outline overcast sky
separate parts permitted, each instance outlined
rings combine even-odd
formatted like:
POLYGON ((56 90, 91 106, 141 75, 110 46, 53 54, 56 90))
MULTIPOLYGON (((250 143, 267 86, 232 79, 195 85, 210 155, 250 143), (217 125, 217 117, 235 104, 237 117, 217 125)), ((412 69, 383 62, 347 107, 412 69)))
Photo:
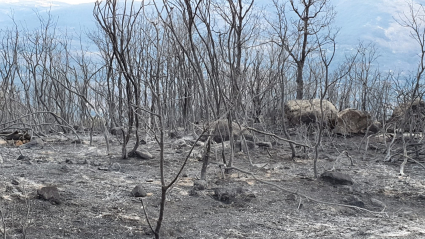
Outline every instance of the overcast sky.
MULTIPOLYGON (((392 68, 414 69, 419 59, 417 55, 419 51, 418 44, 409 36, 409 30, 399 25, 394 19, 399 19, 400 15, 409 11, 408 4, 413 0, 330 0, 337 11, 337 15, 335 21, 335 26, 341 29, 337 39, 338 47, 341 50, 353 50, 359 41, 369 42, 373 42, 378 46, 381 57, 379 59, 381 66, 392 68)), ((0 27, 9 27, 10 15, 13 15, 19 24, 23 21, 23 25, 36 26, 37 19, 33 9, 41 10, 53 4, 52 15, 59 17, 58 26, 79 29, 83 26, 87 28, 94 27, 94 23, 91 10, 94 5, 90 4, 81 7, 76 4, 83 3, 92 3, 97 0, 0 0, 0 3, 12 3, 13 6, 4 4, 0 9, 0 27), (66 5, 60 6, 61 3, 73 4, 73 6, 66 5)), ((267 5, 273 2, 270 0, 254 0, 259 5, 267 5)), ((414 0, 412 1, 421 4, 425 4, 425 0, 414 0)), ((273 11, 273 7, 268 10, 273 11)))

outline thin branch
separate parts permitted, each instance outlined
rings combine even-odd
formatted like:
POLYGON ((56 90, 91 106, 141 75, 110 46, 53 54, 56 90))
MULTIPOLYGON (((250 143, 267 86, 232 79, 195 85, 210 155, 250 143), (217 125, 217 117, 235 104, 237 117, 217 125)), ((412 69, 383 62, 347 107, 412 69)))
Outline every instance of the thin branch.
POLYGON ((246 129, 259 133, 266 135, 268 135, 276 138, 283 141, 294 144, 299 146, 308 147, 306 148, 311 148, 310 146, 290 140, 280 137, 272 133, 268 133, 251 127, 246 127, 246 129))
POLYGON ((337 203, 327 202, 320 200, 315 199, 309 196, 296 192, 290 190, 282 187, 273 183, 268 182, 257 178, 252 172, 250 172, 240 169, 236 167, 228 167, 224 169, 231 170, 236 170, 249 175, 253 177, 255 180, 264 184, 275 187, 285 192, 292 194, 294 194, 300 197, 303 197, 314 202, 322 204, 329 205, 345 207, 349 208, 356 209, 374 214, 386 214, 385 212, 381 211, 379 212, 366 209, 361 207, 337 203))

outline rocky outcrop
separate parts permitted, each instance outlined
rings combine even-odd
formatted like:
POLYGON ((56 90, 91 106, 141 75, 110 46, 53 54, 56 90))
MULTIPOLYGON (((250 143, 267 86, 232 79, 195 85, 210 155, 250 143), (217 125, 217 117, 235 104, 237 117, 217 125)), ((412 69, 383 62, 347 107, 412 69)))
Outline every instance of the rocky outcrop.
MULTIPOLYGON (((313 100, 293 100, 286 102, 284 108, 286 116, 290 124, 294 125, 305 124, 312 124, 318 122, 321 118, 321 114, 320 99, 315 99, 313 100)), ((324 123, 329 126, 333 127, 336 121, 338 112, 333 104, 327 100, 323 100, 324 123)))
POLYGON ((354 134, 365 133, 368 128, 372 132, 376 132, 379 130, 379 126, 377 124, 373 124, 370 114, 367 112, 354 109, 346 109, 338 113, 337 122, 333 132, 344 135, 349 134, 354 134))

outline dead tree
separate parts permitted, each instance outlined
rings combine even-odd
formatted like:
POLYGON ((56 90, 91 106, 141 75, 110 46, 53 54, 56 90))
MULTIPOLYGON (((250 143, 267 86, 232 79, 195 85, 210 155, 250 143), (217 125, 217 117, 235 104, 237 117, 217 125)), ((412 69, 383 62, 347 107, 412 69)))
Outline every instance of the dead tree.
MULTIPOLYGON (((316 41, 316 37, 315 36, 331 25, 335 17, 335 13, 332 6, 330 4, 329 0, 289 0, 289 2, 280 3, 280 2, 276 0, 274 5, 279 8, 283 5, 290 4, 290 11, 294 12, 296 16, 295 20, 289 17, 289 12, 286 11, 278 11, 279 18, 283 23, 288 32, 282 46, 288 53, 296 66, 297 99, 303 99, 304 83, 303 75, 304 73, 304 67, 308 57, 318 49, 320 43, 316 41)), ((283 7, 284 10, 287 8, 283 7)))
POLYGON ((137 149, 139 145, 139 116, 141 112, 137 112, 140 106, 141 93, 140 86, 141 84, 140 69, 137 64, 139 59, 137 54, 143 51, 143 49, 134 49, 139 46, 140 39, 138 33, 139 29, 137 29, 139 21, 141 21, 141 13, 144 7, 143 2, 140 6, 136 7, 134 1, 129 2, 125 1, 121 6, 117 0, 112 0, 104 3, 104 4, 97 2, 93 10, 93 15, 102 30, 103 30, 111 44, 112 51, 120 72, 125 80, 125 89, 126 97, 128 126, 126 133, 122 127, 124 138, 122 149, 122 158, 126 158, 134 153, 137 149), (136 141, 132 151, 128 154, 126 147, 134 130, 136 137, 136 141))

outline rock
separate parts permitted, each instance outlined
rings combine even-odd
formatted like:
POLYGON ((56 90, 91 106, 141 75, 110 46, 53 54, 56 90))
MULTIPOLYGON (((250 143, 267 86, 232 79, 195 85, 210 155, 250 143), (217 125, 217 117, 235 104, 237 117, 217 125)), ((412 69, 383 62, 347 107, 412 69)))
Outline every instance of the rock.
POLYGON ((132 153, 129 153, 128 157, 134 157, 142 159, 151 159, 155 158, 147 151, 145 150, 138 150, 132 153))
POLYGON ((177 138, 181 138, 182 137, 180 133, 176 130, 170 130, 168 134, 171 139, 177 138))
POLYGON ((22 148, 29 148, 42 147, 44 146, 44 142, 43 140, 39 138, 36 138, 32 140, 25 144, 20 146, 22 148))
POLYGON ((190 155, 190 157, 198 160, 202 160, 203 156, 202 152, 198 150, 194 149, 194 151, 193 149, 190 155))
POLYGON ((203 180, 196 180, 194 183, 194 187, 192 187, 196 190, 200 191, 205 190, 208 186, 208 185, 207 181, 203 180))
POLYGON ((3 139, 0 139, 0 146, 4 146, 7 145, 7 141, 3 139))
POLYGON ((245 151, 247 146, 248 149, 254 149, 256 145, 253 141, 247 140, 245 140, 245 143, 243 141, 239 140, 237 140, 235 144, 235 148, 240 151, 243 150, 245 151), (246 145, 244 144, 246 143, 246 145))
POLYGON ((57 187, 53 186, 48 186, 46 187, 42 187, 42 188, 37 190, 38 199, 39 198, 50 202, 53 204, 59 204, 61 203, 59 193, 57 187))
POLYGON ((180 138, 181 139, 177 139, 174 143, 178 147, 180 148, 185 147, 187 146, 186 141, 184 139, 180 138))
POLYGON ((257 142, 256 145, 257 145, 261 148, 272 148, 272 143, 270 142, 257 142))
POLYGON ((377 199, 373 198, 370 199, 372 205, 376 206, 377 207, 385 208, 386 207, 385 203, 384 203, 381 201, 377 199))
MULTIPOLYGON (((210 134, 212 138, 215 142, 220 143, 224 141, 228 141, 230 139, 229 126, 229 125, 227 120, 218 120, 213 122, 209 125, 210 129, 210 134)), ((236 140, 240 139, 242 135, 244 136, 246 140, 254 141, 253 140, 253 136, 244 128, 239 126, 237 123, 233 122, 232 125, 232 129, 234 137, 235 141, 236 140)), ((206 141, 208 137, 209 136, 205 135, 200 138, 201 141, 206 141)))
POLYGON ((61 171, 65 173, 67 173, 71 171, 71 168, 69 166, 65 165, 64 164, 61 168, 60 166, 60 171, 61 171))
POLYGON ((67 159, 66 158, 65 163, 70 164, 74 164, 74 163, 71 159, 67 159))
POLYGON ((425 101, 421 100, 415 100, 413 103, 411 102, 402 103, 394 109, 391 118, 387 121, 390 123, 395 123, 399 126, 405 131, 410 131, 410 130, 422 132, 423 131, 421 123, 425 121, 425 101), (411 128, 412 125, 412 130, 411 128))
POLYGON ((322 174, 321 177, 324 181, 326 181, 330 182, 335 185, 337 184, 342 185, 351 185, 354 183, 350 176, 347 174, 342 173, 338 172, 333 172, 327 171, 322 174))
POLYGON ((79 139, 74 139, 76 140, 72 140, 71 143, 72 144, 83 144, 83 140, 79 139))
POLYGON ((382 124, 380 122, 376 121, 371 124, 373 125, 370 125, 369 130, 369 132, 374 133, 378 133, 382 128, 382 124))
POLYGON ((22 146, 24 144, 22 140, 16 140, 15 145, 16 146, 22 146))
POLYGON ((364 203, 358 196, 354 195, 351 195, 349 196, 345 198, 344 197, 344 202, 350 205, 359 207, 364 208, 365 204, 364 203))
POLYGON ((291 201, 296 201, 296 195, 294 194, 288 194, 286 198, 286 200, 291 201))
POLYGON ((148 143, 143 139, 141 139, 140 142, 141 145, 146 145, 148 143))
POLYGON ((367 112, 354 109, 346 109, 338 113, 337 121, 336 125, 334 129, 334 133, 345 135, 349 134, 353 134, 364 133, 367 129, 372 123, 370 114, 367 112))
POLYGON ((235 188, 215 188, 213 197, 217 199, 217 200, 228 204, 237 201, 244 193, 243 194, 243 190, 241 187, 237 187, 235 188))
POLYGON ((124 128, 120 127, 113 127, 110 129, 110 133, 113 135, 122 135, 122 129, 124 128))
POLYGON ((24 161, 30 161, 31 160, 28 156, 20 155, 17 159, 17 160, 24 161))
POLYGON ((147 195, 147 194, 143 188, 142 185, 138 185, 134 187, 131 193, 134 197, 146 197, 147 195))
POLYGON ((31 138, 31 136, 27 133, 26 132, 22 133, 21 133, 17 131, 14 132, 8 135, 6 135, 5 139, 8 140, 30 140, 31 138))
POLYGON ((12 179, 11 183, 14 185, 19 185, 20 184, 18 180, 14 179, 12 179))
POLYGON ((103 165, 102 164, 102 163, 96 160, 95 160, 91 162, 90 161, 90 165, 96 167, 103 165))
MULTIPOLYGON (((291 125, 309 124, 313 124, 319 121, 321 117, 320 99, 316 99, 312 100, 293 100, 286 102, 284 108, 285 114, 288 120, 291 125)), ((333 104, 327 100, 323 100, 324 122, 327 126, 334 127, 337 119, 338 112, 333 104)))
POLYGON ((117 172, 121 170, 121 167, 119 163, 115 162, 116 163, 111 164, 108 169, 109 171, 113 171, 117 172))
POLYGON ((206 144, 203 142, 198 140, 198 141, 191 139, 192 140, 188 140, 188 144, 191 146, 195 145, 196 146, 203 146, 206 144))
POLYGON ((0 164, 3 164, 4 162, 4 160, 2 156, 0 154, 0 164))

